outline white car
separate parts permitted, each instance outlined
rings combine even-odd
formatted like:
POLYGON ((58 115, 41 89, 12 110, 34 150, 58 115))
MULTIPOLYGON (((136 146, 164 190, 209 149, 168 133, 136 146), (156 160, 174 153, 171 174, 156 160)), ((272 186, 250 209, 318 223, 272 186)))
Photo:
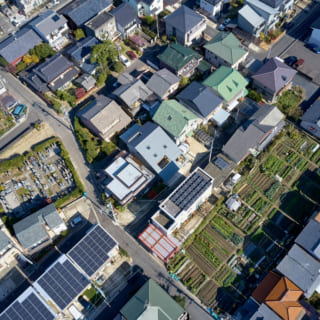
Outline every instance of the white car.
POLYGON ((123 56, 125 55, 120 55, 120 61, 127 67, 129 67, 131 64, 127 57, 123 56))

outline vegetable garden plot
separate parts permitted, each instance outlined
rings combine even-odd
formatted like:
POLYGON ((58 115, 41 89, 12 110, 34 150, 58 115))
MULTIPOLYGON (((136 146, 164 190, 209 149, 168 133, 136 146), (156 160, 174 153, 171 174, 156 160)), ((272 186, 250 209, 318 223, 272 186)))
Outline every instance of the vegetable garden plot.
POLYGON ((236 275, 230 268, 225 265, 223 265, 218 271, 215 275, 214 278, 222 287, 227 287, 231 285, 234 281, 236 279, 236 275))
POLYGON ((209 280, 202 286, 198 293, 198 296, 202 302, 206 305, 210 305, 212 304, 216 297, 218 288, 219 288, 218 284, 214 281, 213 280, 209 280))
MULTIPOLYGON (((216 272, 217 268, 217 267, 212 264, 211 261, 206 258, 195 246, 191 245, 186 249, 186 250, 189 255, 190 255, 194 262, 208 277, 212 277, 215 272, 216 272)), ((219 266, 220 264, 217 265, 217 262, 216 265, 219 266)))
POLYGON ((298 222, 301 223, 305 222, 311 215, 315 209, 315 205, 308 200, 297 192, 298 191, 291 191, 286 194, 281 195, 281 200, 280 209, 282 210, 298 222))
POLYGON ((275 179, 272 178, 262 173, 260 173, 259 168, 254 174, 252 178, 250 178, 252 183, 256 186, 263 192, 269 189, 271 185, 275 182, 275 179))
POLYGON ((317 202, 318 203, 320 203, 320 188, 319 184, 311 180, 310 178, 306 177, 302 177, 293 185, 296 187, 303 193, 308 197, 317 202))
POLYGON ((184 285, 190 289, 191 291, 195 293, 204 282, 205 280, 206 282, 206 277, 198 267, 198 266, 193 263, 190 263, 185 267, 181 273, 179 273, 180 278, 184 285))

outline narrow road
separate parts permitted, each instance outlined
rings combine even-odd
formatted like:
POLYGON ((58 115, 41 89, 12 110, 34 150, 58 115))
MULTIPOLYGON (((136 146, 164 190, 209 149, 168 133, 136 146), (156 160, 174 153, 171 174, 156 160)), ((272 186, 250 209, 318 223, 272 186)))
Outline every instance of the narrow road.
MULTIPOLYGON (((35 114, 42 120, 48 123, 55 133, 60 138, 70 154, 71 159, 79 175, 82 179, 89 199, 96 204, 102 205, 98 189, 91 168, 87 163, 75 137, 69 121, 58 115, 51 109, 35 94, 20 82, 20 81, 10 74, 4 74, 7 81, 8 89, 23 102, 33 108, 30 112, 35 114)), ((107 216, 102 214, 99 210, 95 210, 97 221, 101 223, 106 230, 110 233, 129 254, 133 259, 134 263, 140 266, 144 269, 144 273, 159 283, 169 288, 170 293, 174 292, 186 294, 186 310, 190 315, 192 319, 202 319, 200 320, 212 319, 210 315, 194 300, 198 299, 190 293, 180 282, 177 282, 170 277, 163 264, 156 258, 140 246, 138 242, 120 227, 114 224, 112 220, 107 216)))

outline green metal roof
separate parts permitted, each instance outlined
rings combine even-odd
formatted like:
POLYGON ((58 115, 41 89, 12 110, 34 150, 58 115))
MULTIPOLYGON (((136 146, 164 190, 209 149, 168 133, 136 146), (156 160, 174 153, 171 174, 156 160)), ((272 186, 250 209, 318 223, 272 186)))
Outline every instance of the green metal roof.
POLYGON ((214 38, 204 46, 207 50, 213 53, 217 56, 220 57, 232 65, 241 59, 247 52, 247 51, 240 47, 240 42, 232 33, 226 32, 219 32, 214 38))
POLYGON ((247 86, 248 82, 238 71, 228 67, 224 66, 220 66, 217 70, 212 73, 206 80, 204 80, 202 84, 212 89, 218 93, 225 101, 229 101, 233 99, 239 92, 247 86))
POLYGON ((200 55, 195 51, 178 43, 173 43, 175 44, 170 44, 165 50, 163 53, 158 55, 157 58, 173 69, 173 70, 178 71, 182 68, 194 58, 199 59, 201 59, 201 55, 200 55))
POLYGON ((190 120, 197 119, 197 116, 175 100, 168 100, 162 102, 158 109, 153 117, 153 121, 160 125, 164 129, 170 134, 174 137, 179 137, 181 133, 184 129, 190 120))
POLYGON ((139 319, 148 320, 177 320, 184 312, 183 308, 178 304, 158 285, 151 279, 140 288, 140 289, 119 312, 128 320, 135 320, 139 319))
POLYGON ((200 73, 204 73, 208 71, 210 71, 210 70, 212 66, 210 63, 204 60, 201 60, 197 68, 200 73))

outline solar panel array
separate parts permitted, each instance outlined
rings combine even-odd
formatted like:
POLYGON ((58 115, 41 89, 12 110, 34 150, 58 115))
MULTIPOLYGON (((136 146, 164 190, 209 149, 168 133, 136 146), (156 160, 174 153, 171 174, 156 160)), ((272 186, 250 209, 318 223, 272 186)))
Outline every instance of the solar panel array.
POLYGON ((36 294, 32 293, 23 300, 25 301, 20 302, 17 300, 8 308, 0 315, 0 320, 53 320, 55 317, 48 309, 36 294))
POLYGON ((220 169, 224 171, 225 170, 229 168, 230 166, 230 164, 226 161, 223 159, 219 157, 218 156, 214 162, 215 165, 220 169))
POLYGON ((197 195, 201 193, 211 184, 211 180, 205 177, 196 171, 192 176, 189 177, 187 181, 176 190, 170 198, 170 200, 180 208, 186 211, 192 205, 197 198, 197 195))
POLYGON ((109 253, 117 244, 103 228, 99 225, 97 225, 76 245, 68 252, 68 256, 90 277, 102 267, 109 259, 109 253))
POLYGON ((62 261, 58 261, 47 271, 38 279, 37 283, 50 297, 57 305, 61 310, 65 309, 84 289, 88 286, 89 282, 67 258, 66 260, 62 261))

